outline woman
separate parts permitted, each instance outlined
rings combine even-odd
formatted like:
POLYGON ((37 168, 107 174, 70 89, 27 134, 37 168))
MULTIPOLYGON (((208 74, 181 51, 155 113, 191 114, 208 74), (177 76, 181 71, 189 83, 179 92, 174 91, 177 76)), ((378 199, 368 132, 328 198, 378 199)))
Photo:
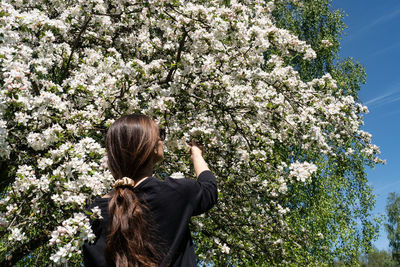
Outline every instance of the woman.
POLYGON ((217 188, 215 178, 202 157, 202 152, 197 145, 191 145, 191 156, 197 180, 189 179, 175 179, 168 177, 162 181, 152 176, 154 164, 163 160, 163 144, 164 136, 154 121, 145 115, 126 115, 115 121, 110 127, 107 134, 106 145, 109 169, 115 179, 114 190, 101 198, 96 199, 90 208, 97 206, 101 209, 103 219, 92 222, 92 228, 96 236, 94 243, 88 243, 83 246, 84 266, 196 266, 196 260, 188 224, 191 216, 198 215, 210 209, 217 201, 217 188))

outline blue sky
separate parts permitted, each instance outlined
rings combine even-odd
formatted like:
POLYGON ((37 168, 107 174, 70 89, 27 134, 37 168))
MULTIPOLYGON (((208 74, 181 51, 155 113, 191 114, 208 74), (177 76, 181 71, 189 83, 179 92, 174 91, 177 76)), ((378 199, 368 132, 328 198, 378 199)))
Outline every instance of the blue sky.
MULTIPOLYGON (((400 68, 400 0, 386 0, 382 1, 370 0, 332 0, 333 9, 342 9, 347 15, 344 20, 348 27, 341 43, 340 57, 351 57, 358 61, 365 67, 367 75, 367 82, 363 85, 359 94, 361 101, 368 106, 370 113, 365 116, 365 124, 363 129, 372 134, 374 143, 380 147, 382 153, 381 157, 387 160, 387 164, 378 166, 372 170, 368 170, 368 179, 373 188, 376 195, 376 206, 374 210, 374 214, 385 214, 386 197, 391 192, 400 192, 400 173, 398 172, 400 164, 400 68)), ((378 249, 389 249, 386 233, 382 227, 379 238, 374 244, 378 249)))

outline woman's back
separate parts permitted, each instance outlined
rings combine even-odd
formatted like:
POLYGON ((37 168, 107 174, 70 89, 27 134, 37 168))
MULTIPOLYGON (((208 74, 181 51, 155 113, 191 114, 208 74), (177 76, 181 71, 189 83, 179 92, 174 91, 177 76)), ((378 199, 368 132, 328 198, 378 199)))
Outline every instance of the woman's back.
MULTIPOLYGON (((150 218, 150 223, 153 227, 155 239, 157 243, 156 247, 164 251, 159 251, 163 255, 162 266, 196 266, 196 261, 194 251, 188 224, 191 216, 200 214, 211 208, 217 202, 217 188, 215 178, 211 171, 206 170, 199 175, 197 180, 189 179, 179 179, 167 178, 163 181, 153 177, 149 177, 133 189, 140 202, 147 207, 150 218)), ((106 263, 103 252, 106 244, 106 240, 108 233, 109 217, 108 206, 110 198, 100 198, 95 201, 91 207, 98 206, 102 212, 103 219, 94 221, 92 227, 97 238, 93 244, 85 244, 83 250, 84 254, 85 266, 106 266, 106 263)))

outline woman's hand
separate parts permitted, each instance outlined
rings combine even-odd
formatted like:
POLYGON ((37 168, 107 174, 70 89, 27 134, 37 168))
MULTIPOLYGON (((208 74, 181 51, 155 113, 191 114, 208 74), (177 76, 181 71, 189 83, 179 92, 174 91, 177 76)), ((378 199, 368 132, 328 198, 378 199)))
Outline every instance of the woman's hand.
POLYGON ((197 178, 201 173, 202 172, 209 169, 202 155, 204 150, 202 146, 198 144, 194 141, 193 141, 189 143, 190 149, 190 156, 193 163, 196 175, 197 178))
POLYGON ((192 142, 189 142, 190 150, 190 155, 192 160, 192 162, 194 157, 202 156, 204 150, 203 146, 194 141, 190 141, 192 142))

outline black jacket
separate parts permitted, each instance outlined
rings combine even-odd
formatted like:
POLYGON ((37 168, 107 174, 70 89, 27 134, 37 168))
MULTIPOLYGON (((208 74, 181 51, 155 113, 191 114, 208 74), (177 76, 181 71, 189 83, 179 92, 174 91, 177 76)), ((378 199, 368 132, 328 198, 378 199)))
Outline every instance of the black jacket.
MULTIPOLYGON (((163 181, 153 177, 149 177, 137 186, 134 191, 141 202, 145 204, 149 209, 152 218, 158 231, 158 235, 163 246, 165 246, 166 254, 163 264, 169 262, 171 266, 196 266, 196 262, 191 235, 188 225, 191 216, 198 215, 208 210, 216 204, 218 195, 215 177, 211 171, 203 171, 199 176, 197 180, 189 179, 175 179, 168 177, 163 181)), ((106 242, 107 230, 109 221, 108 208, 109 198, 97 198, 89 208, 97 206, 101 209, 103 219, 91 222, 93 231, 96 236, 95 243, 85 243, 83 249, 84 263, 86 267, 97 266, 106 266, 106 262, 103 253, 106 242)))

